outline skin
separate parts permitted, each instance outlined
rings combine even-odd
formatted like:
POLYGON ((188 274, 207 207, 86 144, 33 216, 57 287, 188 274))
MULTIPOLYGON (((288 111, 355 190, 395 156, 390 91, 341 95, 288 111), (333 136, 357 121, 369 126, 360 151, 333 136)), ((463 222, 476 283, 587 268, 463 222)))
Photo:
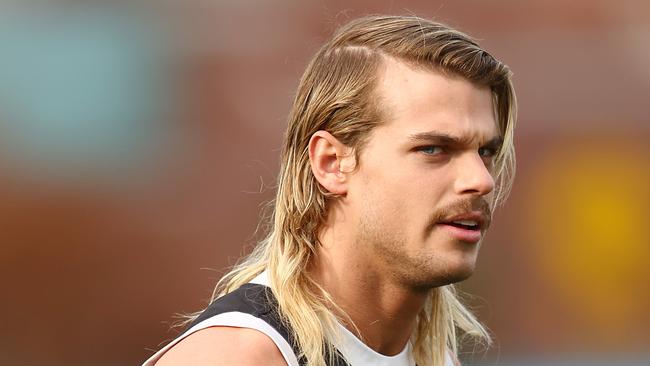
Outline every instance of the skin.
POLYGON ((470 276, 474 270, 480 243, 470 243, 453 236, 449 228, 436 222, 469 211, 481 210, 488 221, 494 183, 492 167, 499 136, 489 89, 477 86, 461 78, 413 67, 392 59, 387 59, 376 92, 385 107, 386 123, 374 129, 357 162, 351 150, 325 131, 318 131, 310 140, 310 155, 313 172, 321 185, 342 198, 332 202, 327 220, 319 235, 321 243, 310 271, 311 276, 332 295, 337 305, 345 311, 356 327, 346 324, 348 328, 374 350, 384 355, 395 355, 403 349, 412 333, 416 318, 432 288, 460 281, 470 276), (457 141, 450 144, 430 136, 442 134, 454 137, 457 141))
POLYGON ((155 366, 179 366, 186 365, 199 366, 230 365, 253 366, 261 365, 282 366, 288 366, 279 350, 271 339, 262 333, 252 329, 227 327, 210 327, 191 334, 169 350, 156 362, 155 366))
MULTIPOLYGON (((480 244, 460 241, 436 221, 471 210, 483 210, 487 220, 494 182, 492 174, 492 154, 496 149, 489 143, 499 136, 494 116, 490 91, 472 84, 464 79, 408 66, 401 62, 387 58, 376 92, 385 107, 386 123, 373 130, 357 162, 352 150, 325 131, 318 131, 310 139, 309 149, 311 168, 318 182, 326 189, 341 196, 330 205, 327 218, 319 234, 321 245, 309 269, 311 277, 330 293, 334 300, 353 322, 344 324, 371 348, 384 355, 395 355, 405 347, 413 330, 416 317, 431 289, 465 279, 473 272, 480 244), (441 134, 457 138, 459 142, 443 144, 430 136, 441 134)), ((239 365, 287 365, 271 338, 255 330, 243 328, 211 327, 197 332, 187 337, 163 355, 156 365, 161 366, 234 364, 239 365)))

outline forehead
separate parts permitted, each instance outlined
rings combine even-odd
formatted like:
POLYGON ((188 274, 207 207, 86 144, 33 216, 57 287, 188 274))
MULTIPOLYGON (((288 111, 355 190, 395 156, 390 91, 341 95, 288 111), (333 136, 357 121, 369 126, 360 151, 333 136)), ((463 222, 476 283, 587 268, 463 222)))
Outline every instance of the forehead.
POLYGON ((433 70, 412 66, 392 58, 386 58, 380 72, 376 93, 385 116, 385 123, 377 129, 391 134, 393 138, 402 138, 425 132, 440 132, 466 140, 487 141, 499 136, 499 132, 496 122, 491 93, 489 88, 476 85, 461 77, 446 74, 433 70))

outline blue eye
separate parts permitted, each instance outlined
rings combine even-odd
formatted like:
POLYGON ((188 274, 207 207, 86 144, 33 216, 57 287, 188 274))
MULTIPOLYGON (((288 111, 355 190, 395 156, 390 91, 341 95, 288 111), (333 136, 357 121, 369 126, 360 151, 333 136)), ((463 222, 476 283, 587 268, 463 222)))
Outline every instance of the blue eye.
POLYGON ((492 148, 479 148, 478 152, 480 156, 485 158, 494 157, 496 154, 496 150, 492 148))
POLYGON ((419 148, 418 150, 428 155, 435 155, 439 154, 443 152, 443 148, 439 146, 433 145, 429 146, 424 146, 419 148))

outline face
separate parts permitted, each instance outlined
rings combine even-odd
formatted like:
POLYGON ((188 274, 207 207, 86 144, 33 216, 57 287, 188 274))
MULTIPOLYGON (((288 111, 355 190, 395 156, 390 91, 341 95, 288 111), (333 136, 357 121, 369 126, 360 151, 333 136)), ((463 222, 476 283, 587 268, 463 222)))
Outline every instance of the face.
POLYGON ((490 222, 490 204, 494 187, 492 168, 494 156, 500 145, 499 133, 494 116, 491 94, 488 88, 479 87, 461 78, 412 67, 395 60, 387 60, 376 91, 383 107, 385 123, 374 129, 359 155, 358 168, 349 175, 349 184, 345 202, 351 216, 356 246, 368 260, 368 266, 407 286, 415 288, 431 288, 463 280, 473 272, 481 240, 490 222))

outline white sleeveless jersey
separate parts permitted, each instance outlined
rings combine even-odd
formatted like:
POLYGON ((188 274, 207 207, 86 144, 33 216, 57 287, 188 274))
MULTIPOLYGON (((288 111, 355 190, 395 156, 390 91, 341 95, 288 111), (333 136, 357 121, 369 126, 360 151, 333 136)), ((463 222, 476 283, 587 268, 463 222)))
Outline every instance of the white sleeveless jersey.
MULTIPOLYGON (((195 332, 209 327, 220 326, 238 327, 254 329, 267 335, 276 345, 289 366, 301 366, 297 358, 296 353, 287 339, 287 334, 280 334, 277 324, 273 325, 267 319, 263 319, 252 314, 247 311, 227 311, 203 319, 196 323, 187 330, 148 359, 142 366, 153 366, 164 353, 186 337, 195 332)), ((366 345, 345 327, 337 323, 340 333, 339 340, 333 340, 333 344, 350 366, 417 366, 412 356, 412 348, 410 341, 399 354, 392 356, 386 356, 375 351, 366 345)), ((269 286, 268 275, 264 272, 251 281, 251 284, 269 286)), ((453 366, 453 362, 449 354, 445 354, 445 366, 453 366)))

